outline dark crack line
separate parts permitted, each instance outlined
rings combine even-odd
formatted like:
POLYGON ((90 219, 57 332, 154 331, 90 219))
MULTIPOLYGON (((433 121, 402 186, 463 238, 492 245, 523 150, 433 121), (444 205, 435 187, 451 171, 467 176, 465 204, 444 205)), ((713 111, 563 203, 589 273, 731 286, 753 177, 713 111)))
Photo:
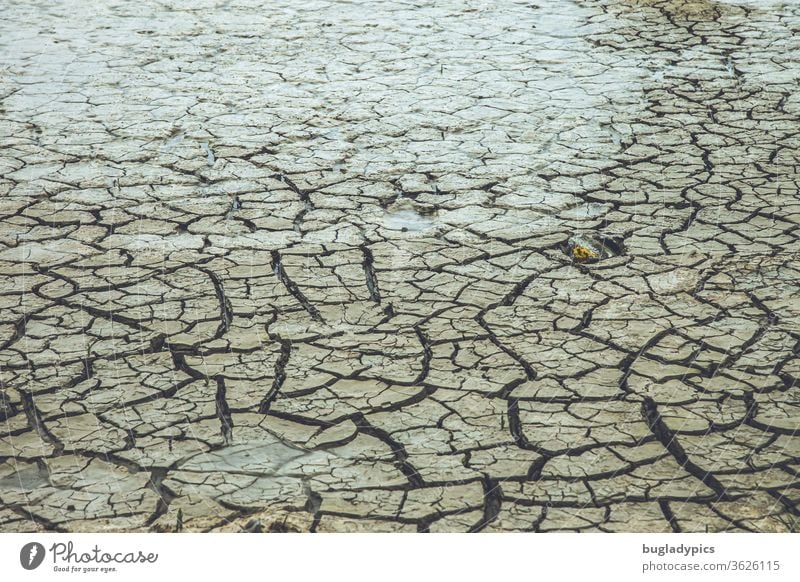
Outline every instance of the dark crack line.
POLYGON ((230 445, 233 440, 233 421, 229 405, 227 401, 227 393, 225 379, 221 376, 216 376, 217 389, 215 397, 216 413, 221 425, 221 432, 225 445, 230 445))
POLYGON ((381 298, 377 275, 374 266, 374 258, 370 249, 365 245, 362 250, 364 257, 362 265, 365 273, 366 283, 372 301, 379 304, 381 302, 381 298))
POLYGON ((701 468, 692 461, 678 441, 677 436, 664 422, 654 400, 649 397, 644 397, 642 405, 642 414, 650 429, 656 437, 686 471, 701 481, 717 494, 718 500, 727 501, 731 498, 725 488, 712 473, 701 468))
POLYGON ((492 479, 487 474, 482 481, 484 496, 483 516, 478 522, 469 528, 468 533, 477 533, 483 530, 498 518, 502 502, 502 490, 499 481, 492 479))
POLYGON ((271 251, 272 261, 272 268, 277 277, 283 284, 289 293, 293 296, 315 321, 322 323, 324 322, 319 311, 305 296, 294 281, 290 278, 283 267, 281 255, 278 251, 271 251))
POLYGON ((279 335, 275 337, 280 343, 281 347, 280 354, 276 361, 274 369, 274 379, 271 387, 259 405, 259 412, 267 415, 273 402, 282 388, 286 378, 286 367, 290 359, 292 348, 292 341, 281 339, 279 335))

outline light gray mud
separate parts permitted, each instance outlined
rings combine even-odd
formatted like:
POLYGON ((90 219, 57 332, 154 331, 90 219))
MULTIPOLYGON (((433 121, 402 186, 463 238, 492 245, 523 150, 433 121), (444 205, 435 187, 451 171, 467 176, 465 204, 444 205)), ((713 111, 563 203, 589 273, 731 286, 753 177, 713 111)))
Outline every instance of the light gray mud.
POLYGON ((800 292, 798 167, 800 4, 779 1, 641 0, 458 2, 57 1, 20 3, 4 1, 0 29, 0 530, 497 531, 794 531, 798 513, 800 292))

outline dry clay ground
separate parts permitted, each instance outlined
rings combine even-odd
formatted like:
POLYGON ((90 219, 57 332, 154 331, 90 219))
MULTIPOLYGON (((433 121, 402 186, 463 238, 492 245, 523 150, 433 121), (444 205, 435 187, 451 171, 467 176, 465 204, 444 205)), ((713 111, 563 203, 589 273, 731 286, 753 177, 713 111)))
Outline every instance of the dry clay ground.
POLYGON ((800 4, 775 0, 589 0, 346 2, 1 0, 0 49, 0 530, 467 531, 794 531, 800 514, 800 289, 800 201, 797 170, 800 159, 800 4))

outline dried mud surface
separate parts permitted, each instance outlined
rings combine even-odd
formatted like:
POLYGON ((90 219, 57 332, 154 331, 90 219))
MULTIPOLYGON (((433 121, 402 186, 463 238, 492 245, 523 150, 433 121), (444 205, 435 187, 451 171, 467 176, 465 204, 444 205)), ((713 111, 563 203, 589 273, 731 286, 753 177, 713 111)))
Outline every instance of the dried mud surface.
POLYGON ((0 531, 794 531, 800 514, 799 257, 800 5, 772 0, 623 0, 460 2, 67 1, 5 2, 0 25, 0 531))

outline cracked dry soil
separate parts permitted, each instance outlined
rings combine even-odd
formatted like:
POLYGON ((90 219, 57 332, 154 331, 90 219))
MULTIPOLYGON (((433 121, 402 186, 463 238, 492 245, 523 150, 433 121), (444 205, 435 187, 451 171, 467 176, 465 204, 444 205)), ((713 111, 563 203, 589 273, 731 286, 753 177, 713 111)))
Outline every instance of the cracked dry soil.
POLYGON ((800 4, 775 0, 549 0, 486 2, 258 2, 254 0, 3 2, 0 38, 0 531, 795 531, 800 508, 800 359, 800 201, 797 171, 800 158, 800 4))

